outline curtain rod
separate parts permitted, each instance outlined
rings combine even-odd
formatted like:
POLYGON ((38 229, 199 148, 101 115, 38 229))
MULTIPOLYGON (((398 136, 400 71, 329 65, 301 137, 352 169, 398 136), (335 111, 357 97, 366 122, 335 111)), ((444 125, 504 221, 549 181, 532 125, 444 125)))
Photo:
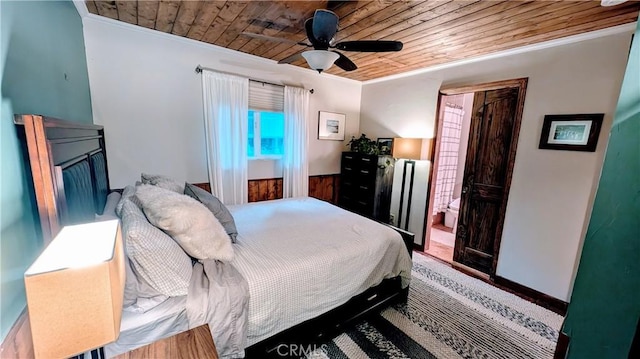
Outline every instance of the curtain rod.
MULTIPOLYGON (((195 72, 199 74, 204 70, 206 70, 230 75, 239 76, 241 76, 233 73, 221 71, 214 69, 209 68, 200 66, 201 65, 197 65, 196 69, 195 67, 195 72)), ((252 79, 248 79, 251 81, 258 82, 263 84, 267 84, 276 86, 285 87, 284 85, 278 84, 273 83, 265 81, 252 79)), ((313 88, 308 91, 312 94, 314 93, 314 89, 313 88)))

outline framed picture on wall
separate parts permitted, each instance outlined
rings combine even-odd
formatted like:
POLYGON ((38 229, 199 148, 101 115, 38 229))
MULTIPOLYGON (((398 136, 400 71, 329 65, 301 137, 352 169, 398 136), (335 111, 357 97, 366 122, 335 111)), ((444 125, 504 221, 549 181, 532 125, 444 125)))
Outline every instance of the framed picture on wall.
POLYGON ((323 111, 319 111, 318 130, 318 139, 327 140, 339 140, 343 141, 345 137, 344 133, 345 131, 346 119, 346 115, 344 114, 335 113, 323 111))
POLYGON ((380 156, 381 155, 391 155, 393 146, 393 138, 378 138, 377 141, 380 156))
POLYGON ((595 152, 599 133, 602 125, 604 114, 575 114, 571 115, 545 115, 539 145, 539 149, 565 150, 595 152))

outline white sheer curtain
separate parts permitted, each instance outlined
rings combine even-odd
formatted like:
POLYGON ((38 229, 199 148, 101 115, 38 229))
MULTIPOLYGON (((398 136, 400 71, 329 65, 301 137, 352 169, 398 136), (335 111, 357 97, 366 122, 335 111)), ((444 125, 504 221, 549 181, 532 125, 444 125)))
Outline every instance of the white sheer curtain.
POLYGON ((209 179, 212 193, 220 199, 224 204, 239 204, 248 202, 247 146, 248 136, 248 79, 236 76, 203 70, 202 75, 203 96, 205 127, 209 179))
POLYGON ((309 98, 309 92, 302 88, 285 86, 284 107, 285 128, 284 135, 284 154, 282 159, 283 169, 283 198, 304 196, 308 196, 308 160, 307 156, 308 146, 308 122, 309 98))

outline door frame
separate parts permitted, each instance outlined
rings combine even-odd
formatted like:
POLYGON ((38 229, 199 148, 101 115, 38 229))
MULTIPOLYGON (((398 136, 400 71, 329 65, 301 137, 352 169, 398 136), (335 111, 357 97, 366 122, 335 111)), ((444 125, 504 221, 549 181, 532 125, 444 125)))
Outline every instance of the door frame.
MULTIPOLYGON (((427 200, 426 206, 427 210, 423 227, 424 238, 423 241, 423 251, 429 248, 433 217, 432 213, 433 209, 433 199, 436 185, 432 185, 437 165, 442 131, 442 121, 440 121, 441 101, 443 96, 448 96, 494 90, 505 88, 519 88, 518 97, 512 133, 512 138, 511 149, 508 156, 508 165, 504 190, 509 194, 513 172, 522 118, 528 78, 519 78, 485 83, 468 85, 445 87, 440 89, 437 102, 435 123, 436 133, 433 141, 430 160, 431 164, 428 177, 427 200)), ((503 200, 500 207, 500 211, 502 215, 497 224, 496 239, 494 243, 494 253, 491 270, 489 276, 493 279, 496 275, 496 271, 507 203, 508 199, 508 194, 503 200)), ((463 265, 454 261, 458 265, 463 265)))

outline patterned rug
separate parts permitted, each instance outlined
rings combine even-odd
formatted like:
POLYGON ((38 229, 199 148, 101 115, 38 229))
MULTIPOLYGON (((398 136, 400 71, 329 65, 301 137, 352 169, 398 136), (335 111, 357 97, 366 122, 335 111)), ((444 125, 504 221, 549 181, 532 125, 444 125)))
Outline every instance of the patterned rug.
POLYGON ((552 358, 562 320, 561 316, 483 282, 465 275, 436 261, 414 253, 412 277, 408 302, 389 307, 378 315, 335 338, 321 350, 315 352, 308 358, 339 359, 384 358, 533 358, 537 359, 552 358))

